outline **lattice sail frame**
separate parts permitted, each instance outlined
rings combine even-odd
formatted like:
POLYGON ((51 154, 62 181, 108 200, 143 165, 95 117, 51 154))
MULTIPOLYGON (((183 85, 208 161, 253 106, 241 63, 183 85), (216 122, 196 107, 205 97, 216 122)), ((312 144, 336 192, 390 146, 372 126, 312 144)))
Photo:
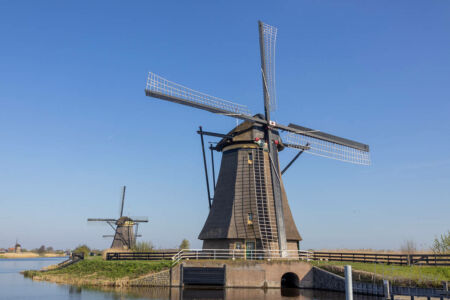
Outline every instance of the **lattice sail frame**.
POLYGON ((151 72, 149 72, 147 81, 146 90, 164 95, 166 96, 180 98, 180 99, 194 103, 205 105, 228 111, 232 113, 250 116, 251 114, 249 109, 247 106, 239 104, 200 92, 170 81, 162 77, 151 72))
POLYGON ((262 23, 263 37, 264 57, 265 67, 265 71, 264 78, 269 98, 270 110, 272 111, 276 110, 277 106, 276 92, 275 85, 275 49, 277 33, 277 28, 268 24, 262 23))
POLYGON ((300 146, 306 146, 307 142, 309 149, 304 151, 307 153, 328 158, 350 163, 361 165, 370 165, 370 157, 369 152, 364 151, 330 142, 321 140, 311 137, 303 135, 290 132, 287 132, 284 137, 284 140, 288 143, 300 146))

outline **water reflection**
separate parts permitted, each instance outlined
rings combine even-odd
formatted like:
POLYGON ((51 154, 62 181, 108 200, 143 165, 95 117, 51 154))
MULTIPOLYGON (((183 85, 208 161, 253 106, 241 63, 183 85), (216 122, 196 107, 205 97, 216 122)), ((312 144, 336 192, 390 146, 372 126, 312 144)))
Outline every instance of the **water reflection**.
MULTIPOLYGON (((250 299, 279 300, 283 299, 302 300, 344 300, 346 296, 342 293, 303 289, 255 289, 236 288, 222 289, 200 288, 161 288, 157 287, 151 288, 138 288, 103 288, 102 291, 115 293, 117 297, 113 299, 156 299, 179 300, 233 300, 250 299)), ((355 295, 354 299, 363 300, 377 300, 382 298, 362 295, 355 295)))

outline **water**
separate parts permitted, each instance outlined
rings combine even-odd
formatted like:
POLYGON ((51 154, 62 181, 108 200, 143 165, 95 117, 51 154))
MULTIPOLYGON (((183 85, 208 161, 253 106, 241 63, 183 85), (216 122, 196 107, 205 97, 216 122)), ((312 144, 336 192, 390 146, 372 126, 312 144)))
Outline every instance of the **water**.
MULTIPOLYGON (((53 283, 32 281, 31 279, 25 278, 19 272, 24 270, 35 269, 40 269, 45 266, 58 263, 66 258, 32 258, 28 259, 0 259, 0 299, 44 299, 48 300, 59 299, 83 300, 130 299, 159 299, 169 300, 192 299, 210 300, 215 299, 231 300, 252 299, 278 300, 285 299, 318 300, 340 300, 345 299, 344 293, 336 293, 312 290, 287 290, 271 289, 267 290, 259 289, 195 289, 163 288, 93 288, 79 287, 67 285, 60 285, 53 283)), ((381 298, 364 296, 355 296, 354 300, 359 299, 374 300, 381 298)))

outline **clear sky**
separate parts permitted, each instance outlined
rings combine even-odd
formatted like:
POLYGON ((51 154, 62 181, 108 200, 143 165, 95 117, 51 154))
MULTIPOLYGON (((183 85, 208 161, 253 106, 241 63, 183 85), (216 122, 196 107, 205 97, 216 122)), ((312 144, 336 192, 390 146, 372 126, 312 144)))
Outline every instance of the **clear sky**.
MULTIPOLYGON (((421 248, 429 248, 434 237, 450 229, 450 1, 320 1, 305 1, 4 1, 0 1, 0 247, 11 246, 17 238, 26 249, 48 244, 56 248, 70 248, 82 243, 99 248, 108 247, 111 241, 100 236, 113 233, 106 224, 89 225, 87 217, 114 217, 118 216, 121 186, 125 184, 128 192, 125 213, 132 216, 148 216, 150 222, 140 227, 144 240, 149 240, 159 247, 175 247, 186 237, 194 247, 202 247, 197 238, 208 213, 198 126, 203 125, 205 130, 226 132, 237 123, 234 119, 146 97, 144 93, 147 72, 152 71, 176 82, 213 95, 247 105, 255 113, 263 111, 257 24, 259 19, 279 28, 276 63, 278 107, 272 118, 281 123, 295 123, 366 143, 371 146, 372 166, 362 167, 304 154, 285 174, 284 181, 294 218, 303 237, 302 248, 355 248, 398 249, 406 239, 414 239, 421 248)), ((287 149, 280 154, 283 167, 296 153, 287 149)))

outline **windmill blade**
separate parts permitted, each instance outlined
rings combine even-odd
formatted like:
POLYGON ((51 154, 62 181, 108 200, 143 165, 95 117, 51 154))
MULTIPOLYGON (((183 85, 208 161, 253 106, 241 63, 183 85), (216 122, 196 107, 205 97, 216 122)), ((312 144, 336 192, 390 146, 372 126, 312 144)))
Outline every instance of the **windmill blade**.
POLYGON ((185 105, 219 114, 225 115, 245 120, 255 120, 251 115, 249 110, 246 106, 205 94, 172 82, 149 71, 146 89, 145 88, 146 95, 152 97, 176 103, 185 105))
POLYGON ((296 133, 291 131, 286 134, 285 138, 286 144, 284 146, 296 148, 304 147, 308 144, 308 149, 305 150, 305 153, 321 156, 346 162, 363 165, 370 165, 369 146, 358 142, 314 130, 301 126, 290 123, 288 127, 295 129, 296 133))
POLYGON ((136 223, 143 222, 148 222, 148 218, 146 217, 130 217, 131 220, 136 223))
POLYGON ((120 213, 120 217, 124 216, 123 215, 124 202, 125 198, 126 187, 124 184, 122 192, 121 208, 120 213))
POLYGON ((108 238, 106 237, 110 238, 108 237, 114 237, 114 235, 102 235, 103 238, 108 238))
POLYGON ((263 77, 263 81, 265 97, 268 101, 267 102, 269 110, 272 111, 276 110, 277 105, 275 83, 275 49, 277 33, 277 28, 259 21, 260 52, 261 56, 261 62, 263 77))
POLYGON ((87 220, 88 222, 95 221, 100 221, 111 222, 115 222, 118 220, 116 219, 100 218, 88 218, 87 220))

